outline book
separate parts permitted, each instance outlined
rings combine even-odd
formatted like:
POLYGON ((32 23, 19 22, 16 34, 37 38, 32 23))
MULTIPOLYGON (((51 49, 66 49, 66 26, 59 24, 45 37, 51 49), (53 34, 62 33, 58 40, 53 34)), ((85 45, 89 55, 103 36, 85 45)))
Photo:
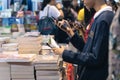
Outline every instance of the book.
POLYGON ((13 64, 11 64, 11 78, 14 79, 34 79, 35 78, 34 73, 34 66, 32 64, 20 63, 22 64, 15 63, 13 64))
POLYGON ((17 51, 18 49, 18 44, 16 43, 9 43, 5 44, 2 44, 2 50, 7 51, 17 51))
POLYGON ((37 76, 37 80, 59 80, 59 76, 37 76))
POLYGON ((18 53, 21 54, 39 54, 41 52, 37 51, 20 51, 19 49, 18 53))
POLYGON ((14 80, 36 80, 34 79, 11 79, 14 80))
POLYGON ((52 48, 59 48, 59 46, 55 40, 51 37, 50 38, 50 39, 48 43, 48 45, 52 48))
POLYGON ((54 70, 54 71, 58 70, 57 62, 58 58, 58 56, 57 55, 53 56, 47 55, 40 55, 36 57, 34 61, 36 62, 34 62, 35 64, 35 70, 54 70))
POLYGON ((18 72, 19 73, 24 72, 28 72, 33 73, 34 71, 34 66, 30 65, 24 65, 24 63, 23 63, 20 65, 15 64, 17 65, 14 64, 11 64, 11 73, 14 72, 18 72))
POLYGON ((0 80, 10 80, 10 65, 8 63, 4 62, 0 62, 0 80))
POLYGON ((53 76, 58 75, 58 71, 45 71, 37 70, 36 72, 36 76, 53 76))
POLYGON ((2 55, 7 57, 4 58, 6 62, 32 62, 36 56, 36 54, 4 54, 2 55))
POLYGON ((35 78, 34 75, 28 75, 20 74, 22 75, 17 74, 13 74, 11 75, 14 80, 14 78, 17 79, 34 79, 35 78))

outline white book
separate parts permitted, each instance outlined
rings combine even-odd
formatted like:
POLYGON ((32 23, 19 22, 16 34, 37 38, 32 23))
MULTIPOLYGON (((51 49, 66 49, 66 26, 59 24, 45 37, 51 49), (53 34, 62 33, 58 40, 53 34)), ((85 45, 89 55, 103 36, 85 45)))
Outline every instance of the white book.
POLYGON ((37 76, 37 80, 59 80, 59 76, 37 76))
POLYGON ((9 56, 6 60, 6 62, 31 62, 36 56, 36 54, 16 54, 9 56))
POLYGON ((34 69, 28 68, 29 69, 25 68, 21 69, 17 68, 13 69, 15 68, 11 68, 11 71, 13 72, 17 72, 21 71, 19 72, 24 71, 22 72, 34 71, 34 69))
POLYGON ((17 79, 34 79, 35 78, 34 75, 26 75, 22 74, 20 75, 16 74, 12 74, 11 77, 17 79))
POLYGON ((0 53, 0 66, 4 66, 9 64, 6 64, 6 60, 8 57, 8 55, 2 53, 1 55, 0 53))
POLYGON ((42 45, 35 44, 37 45, 20 45, 22 44, 18 45, 18 48, 21 49, 25 48, 26 49, 32 49, 30 48, 34 49, 32 48, 38 49, 39 48, 40 50, 41 46, 42 45))
POLYGON ((57 70, 58 69, 57 64, 43 64, 45 63, 41 64, 43 63, 35 65, 35 69, 38 70, 45 69, 48 70, 46 69, 57 70))
POLYGON ((35 59, 35 63, 39 64, 37 63, 42 64, 40 63, 45 64, 46 63, 47 64, 51 64, 49 63, 54 64, 58 65, 57 64, 58 58, 60 56, 56 55, 38 55, 35 59))
POLYGON ((36 80, 34 79, 11 79, 14 80, 36 80))
POLYGON ((35 70, 58 70, 58 67, 52 67, 42 66, 38 66, 40 67, 35 67, 35 70))
POLYGON ((6 71, 4 72, 0 71, 0 76, 3 75, 10 75, 10 71, 6 71))
POLYGON ((11 71, 11 74, 15 75, 13 74, 20 75, 22 74, 27 75, 34 75, 34 71, 14 71, 16 72, 11 71))
POLYGON ((33 41, 41 41, 43 39, 40 37, 21 37, 17 38, 17 41, 19 42, 24 41, 22 42, 33 41))
POLYGON ((14 72, 34 72, 34 66, 30 65, 23 64, 19 65, 11 64, 11 71, 14 72))
POLYGON ((36 76, 53 76, 58 75, 58 71, 36 71, 36 76))
POLYGON ((55 40, 51 37, 49 43, 48 44, 53 48, 59 48, 59 46, 55 40))
POLYGON ((14 80, 36 80, 34 79, 11 79, 14 80))
POLYGON ((10 71, 10 67, 0 67, 0 72, 1 72, 4 71, 2 72, 10 71))
POLYGON ((19 43, 18 41, 19 45, 31 45, 35 46, 37 44, 38 45, 39 44, 40 46, 41 42, 42 41, 29 41, 23 42, 25 41, 19 41, 19 43))
POLYGON ((37 52, 38 52, 42 49, 40 48, 25 48, 27 49, 23 48, 21 48, 20 47, 19 52, 34 52, 32 53, 37 52))
POLYGON ((0 62, 0 80, 10 80, 10 65, 9 64, 0 62))
POLYGON ((41 66, 46 67, 56 67, 58 65, 54 63, 39 63, 41 64, 36 64, 35 67, 43 67, 41 66))
POLYGON ((1 78, 0 76, 0 80, 10 80, 10 77, 3 77, 1 78))
POLYGON ((23 63, 24 64, 19 65, 15 64, 11 64, 11 68, 15 68, 13 69, 17 68, 21 69, 24 68, 29 69, 27 68, 32 69, 34 68, 34 66, 30 64, 29 66, 29 64, 27 65, 23 63))
MULTIPOLYGON (((40 52, 39 51, 41 50, 37 51, 20 51, 19 49, 18 53, 21 54, 39 54, 40 52)), ((29 63, 31 61, 30 59, 29 63)))

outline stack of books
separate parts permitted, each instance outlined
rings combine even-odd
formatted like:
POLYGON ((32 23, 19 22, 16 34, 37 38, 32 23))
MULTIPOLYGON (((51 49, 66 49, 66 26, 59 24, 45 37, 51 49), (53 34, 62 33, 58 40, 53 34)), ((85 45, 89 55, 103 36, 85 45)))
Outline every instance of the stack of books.
POLYGON ((5 44, 2 44, 2 50, 5 51, 17 51, 18 49, 18 44, 16 43, 9 43, 5 44))
POLYGON ((10 80, 10 65, 4 62, 0 62, 0 80, 10 80))
POLYGON ((18 64, 11 64, 11 79, 14 80, 35 80, 34 71, 34 66, 33 65, 23 64, 19 65, 21 64, 16 65, 18 64))
POLYGON ((57 62, 58 56, 52 56, 48 55, 46 56, 42 55, 37 57, 39 57, 38 61, 39 59, 39 63, 35 64, 36 76, 36 80, 59 80, 59 76, 58 71, 57 62))
POLYGON ((41 37, 20 37, 17 39, 18 43, 18 52, 21 54, 39 54, 39 53, 41 49, 41 39, 42 41, 41 37))
POLYGON ((3 51, 0 55, 0 62, 23 62, 21 63, 25 62, 29 63, 33 61, 36 57, 38 55, 34 54, 18 54, 18 52, 14 51, 3 51))

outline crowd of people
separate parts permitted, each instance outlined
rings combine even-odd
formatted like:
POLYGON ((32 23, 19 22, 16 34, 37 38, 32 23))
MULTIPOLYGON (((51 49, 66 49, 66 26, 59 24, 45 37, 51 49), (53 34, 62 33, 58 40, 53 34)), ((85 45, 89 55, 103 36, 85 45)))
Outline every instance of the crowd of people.
MULTIPOLYGON (((63 61, 65 61, 69 63, 76 64, 78 65, 77 75, 78 75, 77 79, 80 80, 107 80, 109 73, 109 63, 112 63, 110 62, 109 61, 109 38, 110 32, 111 30, 112 44, 112 51, 115 49, 116 52, 112 52, 115 53, 120 53, 120 47, 119 43, 120 39, 119 37, 120 35, 119 30, 120 32, 120 17, 119 4, 115 3, 115 1, 114 0, 110 0, 108 3, 106 0, 83 0, 83 5, 82 2, 80 6, 78 6, 77 1, 78 0, 62 0, 62 7, 60 3, 57 3, 57 5, 55 5, 56 0, 44 0, 42 9, 44 14, 41 16, 45 16, 47 15, 48 7, 49 9, 49 13, 48 11, 49 17, 54 17, 54 18, 59 21, 56 24, 59 30, 58 29, 59 35, 58 42, 62 43, 66 43, 71 42, 73 45, 78 51, 76 53, 71 50, 65 50, 65 48, 61 46, 59 47, 61 48, 53 48, 53 50, 55 53, 56 54, 62 55, 63 61), (115 18, 114 16, 115 14, 115 18)), ((118 71, 117 75, 114 70, 116 69, 112 70, 112 74, 110 80, 113 79, 113 80, 116 78, 112 76, 120 77, 119 76, 120 74, 118 71)))
MULTIPOLYGON (((54 19, 53 23, 55 23, 57 32, 55 36, 55 40, 59 43, 67 43, 67 45, 70 41, 73 45, 78 51, 76 53, 71 50, 65 50, 65 48, 61 46, 58 48, 53 48, 54 53, 60 55, 62 55, 63 61, 65 61, 72 64, 76 64, 78 65, 77 74, 78 75, 76 79, 81 80, 107 80, 109 77, 109 80, 119 80, 120 78, 120 69, 117 67, 119 71, 115 72, 116 68, 112 68, 111 61, 111 57, 109 57, 110 54, 114 54, 118 56, 120 55, 120 3, 117 3, 113 0, 81 0, 80 4, 78 4, 78 0, 62 0, 61 3, 56 3, 56 0, 43 0, 42 4, 41 9, 39 12, 39 19, 40 21, 43 17, 47 16, 54 19), (110 41, 110 46, 109 44, 110 41)), ((26 0, 23 0, 20 5, 15 2, 15 0, 11 0, 10 4, 14 11, 20 11, 25 10, 25 5, 27 5, 29 5, 27 10, 32 10, 32 7, 28 4, 26 2, 26 0)))

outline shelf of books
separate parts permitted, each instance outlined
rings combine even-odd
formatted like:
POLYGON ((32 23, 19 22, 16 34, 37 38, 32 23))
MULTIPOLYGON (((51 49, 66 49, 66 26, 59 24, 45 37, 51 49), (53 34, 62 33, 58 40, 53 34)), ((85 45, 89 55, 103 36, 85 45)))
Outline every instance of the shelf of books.
POLYGON ((1 34, 6 33, 21 32, 28 32, 37 30, 37 25, 38 21, 37 23, 38 20, 37 15, 34 14, 37 12, 26 11, 22 12, 24 11, 14 12, 12 12, 12 11, 8 9, 9 10, 4 11, 0 11, 0 32, 1 34))

